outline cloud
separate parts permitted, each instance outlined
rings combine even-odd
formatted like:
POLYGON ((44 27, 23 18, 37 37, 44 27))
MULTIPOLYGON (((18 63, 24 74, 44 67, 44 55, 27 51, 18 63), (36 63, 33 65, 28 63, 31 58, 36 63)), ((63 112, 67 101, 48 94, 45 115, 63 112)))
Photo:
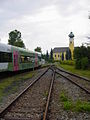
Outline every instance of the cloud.
POLYGON ((37 0, 18 0, 20 1, 15 0, 11 1, 13 0, 1 0, 0 7, 0 37, 5 44, 8 38, 8 33, 12 30, 16 29, 22 32, 22 38, 25 43, 26 47, 32 50, 38 46, 42 47, 42 49, 44 52, 48 49, 49 50, 57 46, 68 46, 68 44, 69 40, 68 35, 72 30, 75 35, 75 44, 76 46, 81 44, 82 42, 86 40, 84 36, 87 36, 85 35, 89 34, 90 28, 90 20, 88 20, 88 12, 90 9, 90 1, 88 0, 37 0))

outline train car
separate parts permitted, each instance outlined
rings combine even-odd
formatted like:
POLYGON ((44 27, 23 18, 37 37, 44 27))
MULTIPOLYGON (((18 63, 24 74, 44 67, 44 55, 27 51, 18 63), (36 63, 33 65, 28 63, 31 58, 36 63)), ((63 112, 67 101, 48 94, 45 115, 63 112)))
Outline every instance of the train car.
POLYGON ((3 71, 17 71, 27 69, 33 68, 41 66, 41 54, 37 52, 33 52, 19 47, 11 46, 13 45, 8 45, 0 43, 0 72, 3 71))

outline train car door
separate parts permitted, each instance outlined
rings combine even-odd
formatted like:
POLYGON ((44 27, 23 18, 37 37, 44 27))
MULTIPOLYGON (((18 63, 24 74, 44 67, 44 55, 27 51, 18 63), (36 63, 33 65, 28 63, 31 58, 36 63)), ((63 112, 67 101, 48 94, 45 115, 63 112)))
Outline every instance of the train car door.
POLYGON ((13 53, 13 59, 14 71, 18 71, 19 68, 18 63, 18 53, 19 52, 15 51, 13 53))

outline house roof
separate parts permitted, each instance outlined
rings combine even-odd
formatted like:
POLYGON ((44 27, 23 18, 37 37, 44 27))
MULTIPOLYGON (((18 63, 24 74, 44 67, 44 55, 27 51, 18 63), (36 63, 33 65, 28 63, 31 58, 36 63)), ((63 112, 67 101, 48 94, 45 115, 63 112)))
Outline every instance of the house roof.
POLYGON ((57 47, 53 49, 53 53, 57 53, 64 52, 70 49, 68 48, 70 47, 57 47))

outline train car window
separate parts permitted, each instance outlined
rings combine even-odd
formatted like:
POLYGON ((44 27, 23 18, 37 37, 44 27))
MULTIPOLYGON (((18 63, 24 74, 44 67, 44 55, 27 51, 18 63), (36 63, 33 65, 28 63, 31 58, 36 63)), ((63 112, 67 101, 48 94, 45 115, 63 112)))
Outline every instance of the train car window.
POLYGON ((12 62, 12 53, 0 52, 0 62, 12 62))
POLYGON ((33 62, 34 58, 33 56, 20 56, 20 59, 21 63, 33 62))

